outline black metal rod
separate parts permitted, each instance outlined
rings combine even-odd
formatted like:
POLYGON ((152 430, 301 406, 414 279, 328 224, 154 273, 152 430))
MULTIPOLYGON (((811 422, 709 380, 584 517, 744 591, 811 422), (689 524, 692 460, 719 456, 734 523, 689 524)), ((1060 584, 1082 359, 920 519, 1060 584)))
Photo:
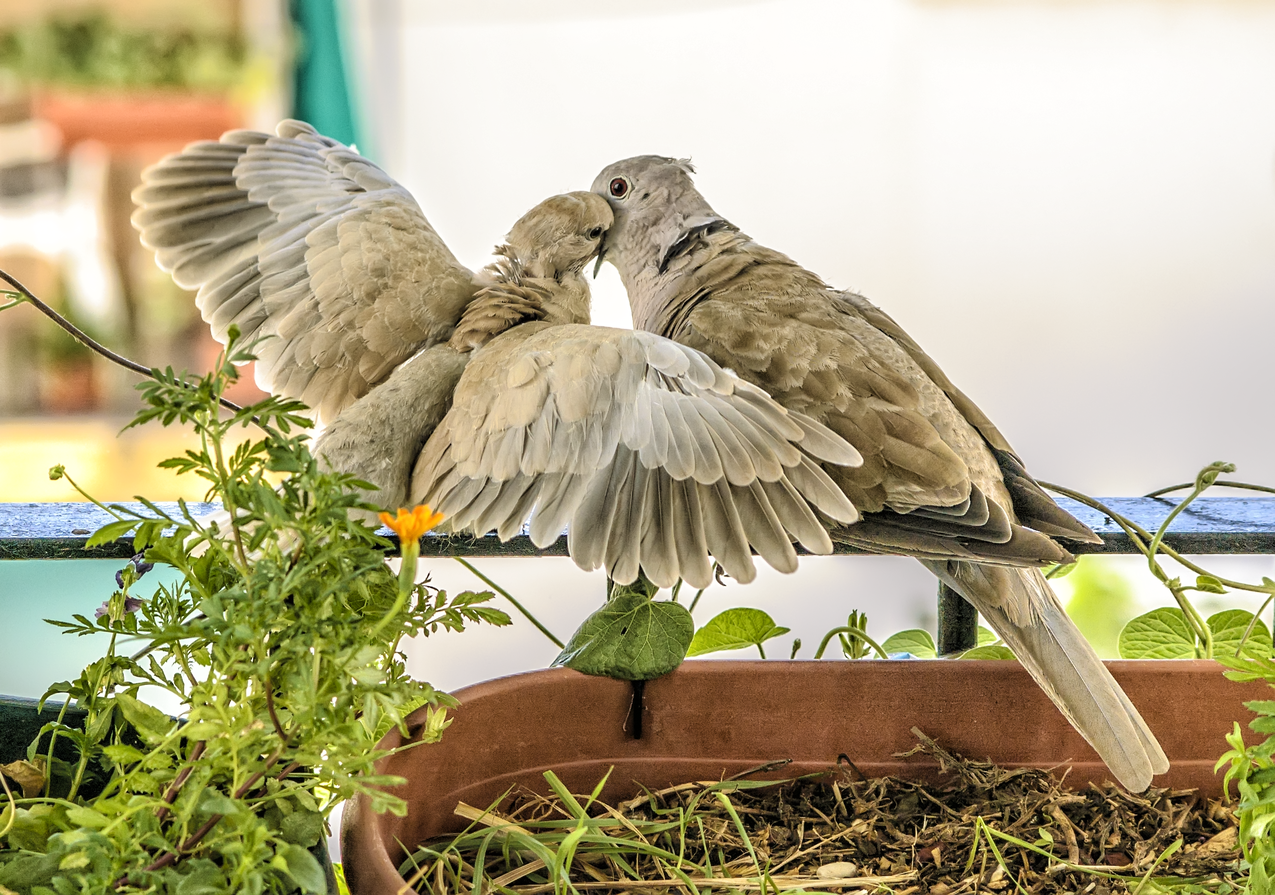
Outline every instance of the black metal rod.
POLYGON ((976 609, 955 591, 944 584, 940 584, 938 598, 938 640, 937 649, 940 657, 963 652, 977 645, 977 628, 978 614, 976 609))

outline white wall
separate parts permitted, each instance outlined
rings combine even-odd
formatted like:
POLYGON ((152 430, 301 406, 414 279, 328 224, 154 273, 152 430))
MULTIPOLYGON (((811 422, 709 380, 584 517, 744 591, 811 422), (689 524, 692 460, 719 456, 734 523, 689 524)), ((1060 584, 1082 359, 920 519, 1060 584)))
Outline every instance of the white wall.
MULTIPOLYGON (((645 152, 694 157, 700 187, 721 214, 838 284, 862 291, 898 319, 999 424, 1037 476, 1096 494, 1134 494, 1188 477, 1214 458, 1239 462, 1241 478, 1275 483, 1270 350, 1275 288, 1275 2, 937 2, 805 0, 777 3, 642 4, 573 0, 528 5, 496 0, 452 4, 377 0, 394 53, 399 109, 383 157, 463 260, 476 266, 519 214, 550 193, 588 187, 599 168, 616 159, 645 152)), ((735 592, 764 603, 799 591, 827 617, 842 616, 854 599, 876 619, 894 599, 861 559, 810 562, 800 575, 735 592)), ((601 323, 626 319, 624 294, 610 268, 598 281, 596 315, 601 323)), ((897 590, 928 601, 929 581, 902 573, 897 590)))

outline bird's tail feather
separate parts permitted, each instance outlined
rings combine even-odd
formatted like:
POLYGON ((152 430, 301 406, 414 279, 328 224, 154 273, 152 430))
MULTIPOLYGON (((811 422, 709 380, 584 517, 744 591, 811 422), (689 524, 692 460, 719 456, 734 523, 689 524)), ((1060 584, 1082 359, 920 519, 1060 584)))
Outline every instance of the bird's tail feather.
POLYGON ((1011 649, 1029 673, 1100 756, 1121 784, 1133 791, 1146 790, 1154 775, 1168 771, 1168 758, 1138 712, 1069 617, 1039 570, 949 561, 925 561, 928 568, 971 603, 1011 649))

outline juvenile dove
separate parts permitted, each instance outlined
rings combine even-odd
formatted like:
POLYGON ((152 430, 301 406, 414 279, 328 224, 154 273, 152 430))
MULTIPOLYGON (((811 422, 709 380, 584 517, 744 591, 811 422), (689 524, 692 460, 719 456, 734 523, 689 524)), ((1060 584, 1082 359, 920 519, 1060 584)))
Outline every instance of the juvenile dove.
POLYGON ((973 604, 1125 786, 1141 792, 1169 765, 1147 725, 1066 614, 1038 567, 1071 559, 1054 537, 1094 543, 1096 536, 1044 494, 1000 432, 891 318, 860 295, 835 289, 782 254, 757 244, 713 210, 692 184, 689 162, 641 155, 605 167, 592 189, 610 201, 616 219, 606 239, 605 258, 617 267, 628 293, 636 326, 693 347, 765 390, 788 409, 808 414, 854 445, 865 459, 859 467, 827 467, 828 473, 864 516, 854 526, 832 526, 832 538, 870 550, 915 555, 944 582, 973 604))
POLYGON ((299 122, 287 121, 274 136, 240 130, 190 147, 144 172, 133 223, 180 285, 197 289, 200 311, 223 342, 232 323, 256 344, 258 384, 313 405, 324 428, 314 449, 330 463, 380 488, 374 499, 389 506, 427 500, 451 516, 450 526, 510 536, 529 518, 537 545, 555 540, 569 521, 571 553, 584 568, 604 567, 619 584, 632 582, 642 567, 656 583, 709 582, 713 558, 742 581, 753 578, 752 548, 781 570, 795 569, 794 539, 816 553, 833 547, 814 510, 847 523, 858 517, 852 505, 814 460, 857 464, 855 449, 816 422, 788 411, 686 347, 645 334, 588 327, 590 294, 582 269, 595 257, 612 216, 607 202, 588 192, 551 197, 517 221, 495 263, 475 276, 456 261, 405 190, 360 155, 299 122))

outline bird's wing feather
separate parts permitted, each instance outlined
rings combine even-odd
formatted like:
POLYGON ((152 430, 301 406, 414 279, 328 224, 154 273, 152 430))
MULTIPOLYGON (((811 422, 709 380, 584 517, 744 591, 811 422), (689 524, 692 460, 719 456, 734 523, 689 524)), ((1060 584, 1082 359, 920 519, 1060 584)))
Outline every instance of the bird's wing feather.
POLYGON ((817 514, 844 524, 857 519, 857 510, 815 461, 858 462, 857 452, 832 432, 807 417, 790 412, 694 350, 648 333, 585 326, 527 323, 501 335, 475 353, 457 387, 452 408, 422 452, 413 477, 412 498, 447 514, 454 529, 496 530, 504 538, 529 521, 532 541, 544 546, 569 525, 571 556, 584 568, 604 567, 617 582, 633 581, 641 567, 653 581, 667 587, 679 578, 702 587, 711 579, 710 553, 733 577, 747 581, 753 577, 752 549, 779 569, 795 568, 794 539, 814 552, 830 552, 831 544, 817 514))
POLYGON ((148 168, 132 197, 138 207, 132 218, 144 244, 156 250, 158 263, 183 287, 198 289, 197 304, 216 338, 224 342, 233 323, 247 339, 258 339, 256 377, 262 388, 306 401, 327 422, 419 349, 447 338, 475 289, 472 273, 457 262, 407 191, 357 152, 297 121, 284 121, 275 135, 233 130, 217 141, 198 142, 148 168))
POLYGON ((1088 543, 1101 543, 1101 539, 1087 526, 1058 506, 1027 471, 1021 460, 997 427, 973 401, 954 385, 934 360, 886 313, 863 297, 853 293, 843 292, 838 296, 852 306, 858 314, 880 331, 890 336, 946 395, 956 409, 984 438, 998 461, 1017 516, 1020 522, 1045 534, 1088 543))
POLYGON ((748 244, 760 261, 711 286, 710 295, 685 315, 685 324, 674 336, 731 368, 788 407, 817 419, 863 454, 862 465, 829 467, 832 478, 866 517, 842 539, 862 547, 937 557, 971 558, 985 554, 990 561, 1032 565, 1070 556, 1047 539, 1022 529, 1037 522, 1048 535, 1065 529, 1075 538, 1080 532, 1018 494, 1031 492, 1030 476, 1006 477, 1002 468, 1012 455, 998 431, 988 421, 986 433, 976 424, 987 418, 945 379, 927 356, 885 315, 869 320, 859 308, 781 255, 748 244))

